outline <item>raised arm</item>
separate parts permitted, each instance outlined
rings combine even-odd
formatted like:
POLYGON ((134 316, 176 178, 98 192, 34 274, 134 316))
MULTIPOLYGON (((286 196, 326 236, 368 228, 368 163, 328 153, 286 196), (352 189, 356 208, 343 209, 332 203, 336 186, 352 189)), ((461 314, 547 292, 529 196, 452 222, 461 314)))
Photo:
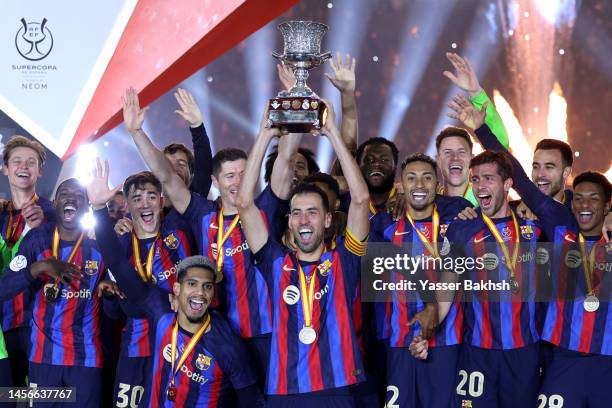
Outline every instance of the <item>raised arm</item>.
POLYGON ((278 155, 275 161, 270 179, 271 188, 274 194, 279 198, 285 200, 289 197, 292 187, 293 167, 291 166, 291 162, 297 151, 302 137, 302 134, 291 134, 280 138, 278 144, 278 155))
POLYGON ((162 184, 164 191, 168 196, 176 210, 180 213, 184 213, 188 206, 191 198, 190 191, 174 170, 171 164, 165 156, 162 151, 157 148, 143 130, 142 127, 147 108, 140 109, 138 97, 135 88, 129 88, 122 98, 123 106, 123 111, 125 126, 132 137, 142 157, 147 165, 162 184))
POLYGON ((349 150, 353 151, 357 149, 358 139, 358 115, 355 95, 356 83, 355 70, 356 62, 355 58, 351 58, 347 53, 343 62, 340 52, 337 52, 335 61, 332 57, 329 61, 333 74, 325 74, 332 84, 340 91, 341 95, 342 115, 340 133, 344 142, 349 150))
POLYGON ((509 144, 509 138, 505 127, 500 115, 486 93, 480 85, 475 70, 467 58, 463 58, 454 53, 446 53, 447 57, 455 69, 454 74, 449 71, 444 71, 444 75, 452 81, 455 85, 468 93, 471 104, 479 111, 485 106, 486 108, 485 122, 489 127, 502 145, 508 150, 509 144))
POLYGON ((253 253, 257 253, 266 243, 269 236, 263 216, 255 204, 254 197, 255 191, 259 177, 261 165, 268 145, 273 138, 280 135, 280 131, 276 128, 266 128, 267 109, 266 109, 261 123, 259 132, 254 145, 249 155, 244 175, 240 187, 237 204, 243 231, 250 249, 253 253))
POLYGON ((208 195, 212 181, 211 177, 212 173, 212 151, 209 138, 203 123, 202 114, 200 109, 191 93, 183 89, 179 88, 174 95, 181 109, 174 111, 183 118, 189 125, 192 138, 195 162, 193 172, 194 172, 190 187, 190 190, 199 194, 204 197, 208 195))
POLYGON ((117 283, 132 304, 139 306, 139 310, 146 314, 149 319, 156 320, 163 312, 163 305, 155 299, 153 286, 143 282, 137 274, 133 273, 131 264, 122 257, 123 249, 115 232, 106 204, 114 195, 120 185, 111 190, 108 186, 109 168, 107 160, 103 169, 99 159, 96 159, 96 166, 92 173, 92 180, 87 187, 88 198, 93 209, 96 220, 95 230, 97 243, 106 263, 117 283))
POLYGON ((335 124, 335 116, 333 106, 327 101, 325 101, 329 112, 327 120, 320 132, 327 136, 336 154, 349 188, 351 199, 348 212, 347 221, 347 228, 355 238, 362 241, 367 238, 369 231, 368 207, 369 197, 368 189, 357 164, 341 137, 338 129, 335 124))

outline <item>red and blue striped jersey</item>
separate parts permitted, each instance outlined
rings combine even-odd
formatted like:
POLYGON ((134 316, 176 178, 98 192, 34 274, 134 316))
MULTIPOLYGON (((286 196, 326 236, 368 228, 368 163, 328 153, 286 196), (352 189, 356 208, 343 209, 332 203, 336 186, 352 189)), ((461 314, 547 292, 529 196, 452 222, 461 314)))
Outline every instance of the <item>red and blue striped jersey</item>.
MULTIPOLYGON (((541 232, 539 224, 518 217, 520 246, 515 271, 515 276, 520 288, 519 294, 515 295, 508 289, 490 293, 486 290, 474 290, 467 294, 469 301, 463 302, 464 318, 464 342, 484 349, 514 349, 523 347, 539 340, 539 335, 536 326, 536 300, 537 281, 535 261, 536 242, 541 232)), ((478 218, 473 220, 456 220, 451 223, 447 231, 446 237, 454 246, 453 256, 458 257, 497 259, 490 271, 484 267, 475 267, 468 270, 462 276, 467 280, 478 283, 496 282, 494 283, 510 282, 510 274, 501 248, 483 220, 480 209, 477 209, 478 218)), ((492 220, 501 234, 511 255, 516 241, 513 219, 509 216, 492 220)))
MULTIPOLYGON (((210 329, 201 338, 177 374, 175 380, 175 386, 178 391, 174 402, 169 401, 165 396, 171 380, 171 354, 172 332, 176 319, 176 313, 163 314, 156 322, 151 322, 155 328, 153 369, 149 407, 172 407, 177 408, 190 407, 217 407, 226 406, 229 388, 241 389, 255 383, 254 375, 246 362, 249 360, 246 349, 240 338, 235 335, 227 321, 213 312, 210 329)), ((179 327, 177 347, 179 357, 192 335, 179 327)))
MULTIPOLYGON (((394 291, 390 300, 390 307, 385 307, 387 302, 376 305, 378 314, 375 318, 383 323, 379 327, 388 330, 390 347, 409 347, 414 337, 420 335, 421 328, 418 324, 410 325, 408 324, 415 314, 425 309, 425 304, 417 292, 415 301, 407 298, 405 293, 394 291)), ((371 221, 370 242, 390 242, 400 247, 409 244, 412 256, 431 255, 424 246, 405 215, 399 221, 394 221, 391 215, 385 212, 377 214, 371 221)), ((462 303, 458 300, 452 304, 445 320, 439 325, 435 335, 429 341, 430 347, 460 344, 462 340, 463 320, 462 303)), ((435 200, 436 208, 440 216, 438 247, 442 245, 447 227, 460 211, 471 205, 468 201, 460 197, 453 197, 437 196, 435 200)), ((415 220, 415 225, 431 243, 433 236, 432 217, 422 220, 415 220)), ((439 282, 439 276, 435 271, 424 271, 428 280, 432 282, 439 282)), ((395 278, 399 281, 403 275, 399 273, 394 273, 395 278)))
POLYGON ((281 395, 311 392, 342 387, 364 381, 364 376, 360 352, 351 311, 356 286, 359 280, 360 257, 349 250, 347 246, 362 248, 365 244, 346 242, 355 238, 338 238, 335 250, 327 249, 319 263, 300 263, 306 275, 315 279, 312 325, 317 335, 312 345, 303 344, 298 338, 299 331, 304 327, 304 316, 302 302, 289 299, 288 292, 298 291, 299 285, 298 267, 294 254, 271 238, 255 255, 255 259, 270 288, 273 308, 273 325, 266 392, 271 395, 281 395))
MULTIPOLYGON (((224 302, 227 309, 227 317, 235 332, 245 339, 269 333, 272 329, 271 310, 267 284, 253 263, 252 255, 239 222, 224 243, 222 248, 217 248, 217 235, 219 230, 218 215, 220 209, 216 202, 205 199, 198 195, 192 193, 190 203, 183 216, 187 218, 192 226, 200 253, 216 260, 219 251, 223 251, 223 277, 222 286, 225 296, 224 302)), ((283 222, 287 206, 283 201, 273 195, 270 185, 256 199, 256 205, 262 210, 272 236, 280 236, 284 231, 283 222)), ((227 231, 235 216, 224 216, 223 232, 227 231)))
MULTIPOLYGON (((2 282, 4 284, 19 286, 25 281, 32 288, 31 347, 29 360, 34 363, 68 366, 102 367, 102 353, 99 324, 100 301, 96 294, 96 289, 105 272, 105 264, 95 242, 85 237, 71 262, 82 267, 82 279, 68 284, 63 282, 59 282, 59 294, 56 300, 52 302, 46 301, 44 293, 44 285, 52 281, 45 273, 35 281, 31 278, 30 267, 34 262, 52 258, 52 237, 55 223, 48 223, 32 230, 25 237, 2 282)), ((65 260, 69 257, 75 242, 60 241, 58 253, 60 258, 65 260)))
MULTIPOLYGON (((593 288, 600 301, 599 309, 591 313, 584 309, 584 302, 587 292, 580 252, 577 242, 579 228, 571 209, 570 202, 571 196, 566 189, 565 204, 558 202, 542 193, 531 181, 520 164, 511 154, 507 153, 507 157, 512 161, 514 171, 513 184, 527 205, 538 218, 545 235, 552 244, 551 268, 552 298, 548 303, 541 336, 545 340, 565 349, 586 353, 612 355, 612 311, 609 306, 611 291, 609 258, 603 258, 604 248, 597 248, 598 259, 593 274, 593 288)), ((491 132, 487 126, 483 126, 475 132, 481 140, 491 141, 491 132)), ((594 244, 590 242, 586 245, 590 248, 594 244)))
POLYGON ((586 250, 588 254, 595 244, 595 265, 593 269, 591 278, 593 291, 600 301, 599 308, 595 311, 585 311, 584 302, 588 292, 578 242, 578 235, 573 228, 562 226, 557 226, 554 231, 554 239, 553 250, 556 255, 552 257, 552 297, 548 303, 541 336, 545 340, 557 346, 577 352, 607 355, 612 355, 612 309, 609 304, 612 288, 612 283, 610 278, 612 269, 612 259, 606 252, 606 248, 601 242, 597 242, 600 237, 586 237, 586 250))
MULTIPOLYGON (((164 294, 172 293, 172 288, 176 280, 176 267, 181 260, 192 255, 190 238, 189 234, 168 224, 165 219, 161 226, 159 238, 149 238, 139 240, 141 259, 144 268, 146 257, 152 245, 157 245, 153 256, 152 275, 152 280, 164 294)), ((151 355, 151 347, 150 330, 148 321, 144 316, 140 317, 131 315, 129 308, 124 310, 128 316, 121 340, 120 354, 129 357, 147 357, 151 355)), ((138 276, 138 272, 135 265, 136 261, 133 252, 131 238, 131 234, 126 234, 119 238, 123 249, 123 258, 132 266, 134 274, 138 276)), ((124 305, 129 299, 125 300, 119 303, 124 305)))
MULTIPOLYGON (((31 315, 31 305, 30 303, 31 295, 29 288, 10 299, 1 303, 0 312, 0 320, 3 331, 7 331, 15 328, 29 326, 31 315)), ((10 230, 11 236, 7 238, 7 234, 9 227, 9 220, 10 218, 8 209, 0 212, 0 230, 3 238, 9 247, 14 246, 23 233, 24 229, 26 225, 25 220, 21 215, 21 210, 13 210, 12 224, 10 230)), ((37 203, 42 208, 45 218, 44 222, 55 222, 55 214, 52 202, 39 196, 37 203)))

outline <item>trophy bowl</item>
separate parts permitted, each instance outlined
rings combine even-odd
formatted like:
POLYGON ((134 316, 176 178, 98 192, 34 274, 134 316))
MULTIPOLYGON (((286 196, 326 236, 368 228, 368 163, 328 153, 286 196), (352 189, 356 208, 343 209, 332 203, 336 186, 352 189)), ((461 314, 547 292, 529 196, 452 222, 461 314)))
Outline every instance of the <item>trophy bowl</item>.
POLYGON ((273 56, 293 70, 296 80, 295 85, 290 89, 279 92, 276 98, 270 99, 268 107, 269 111, 268 126, 283 128, 292 133, 306 133, 315 128, 319 129, 323 125, 326 118, 326 108, 317 95, 305 84, 309 75, 307 71, 323 64, 331 56, 331 52, 321 53, 321 42, 328 28, 325 24, 311 21, 290 21, 279 24, 278 28, 283 36, 284 45, 282 54, 273 51, 273 56))

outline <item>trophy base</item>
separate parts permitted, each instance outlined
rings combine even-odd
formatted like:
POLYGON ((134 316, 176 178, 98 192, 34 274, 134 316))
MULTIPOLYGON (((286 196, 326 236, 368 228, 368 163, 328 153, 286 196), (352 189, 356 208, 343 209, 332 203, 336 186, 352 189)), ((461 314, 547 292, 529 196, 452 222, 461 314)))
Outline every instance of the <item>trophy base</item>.
POLYGON ((269 106, 268 123, 269 127, 284 129, 291 133, 307 133, 314 129, 320 129, 325 123, 327 116, 327 111, 325 106, 318 98, 302 97, 277 97, 269 100, 269 106))

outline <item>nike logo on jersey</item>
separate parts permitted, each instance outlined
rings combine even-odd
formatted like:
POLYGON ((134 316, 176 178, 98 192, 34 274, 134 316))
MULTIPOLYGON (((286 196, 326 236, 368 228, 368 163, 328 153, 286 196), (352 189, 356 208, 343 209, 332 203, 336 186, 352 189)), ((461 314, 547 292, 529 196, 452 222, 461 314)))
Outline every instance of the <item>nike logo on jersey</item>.
POLYGON ((212 223, 208 226, 212 229, 218 229, 218 226, 213 223, 212 223))
POLYGON ((282 269, 286 272, 296 271, 296 269, 295 268, 291 268, 286 265, 283 265, 282 269))
POLYGON ((569 242, 575 243, 576 241, 573 239, 572 239, 570 234, 569 233, 565 233, 567 234, 564 234, 564 239, 568 241, 569 242))
POLYGON ((398 236, 399 236, 411 233, 411 231, 405 231, 403 232, 399 231, 395 231, 395 235, 398 236))
POLYGON ((490 234, 483 237, 479 238, 474 238, 474 243, 478 243, 483 241, 487 238, 491 236, 490 234))

